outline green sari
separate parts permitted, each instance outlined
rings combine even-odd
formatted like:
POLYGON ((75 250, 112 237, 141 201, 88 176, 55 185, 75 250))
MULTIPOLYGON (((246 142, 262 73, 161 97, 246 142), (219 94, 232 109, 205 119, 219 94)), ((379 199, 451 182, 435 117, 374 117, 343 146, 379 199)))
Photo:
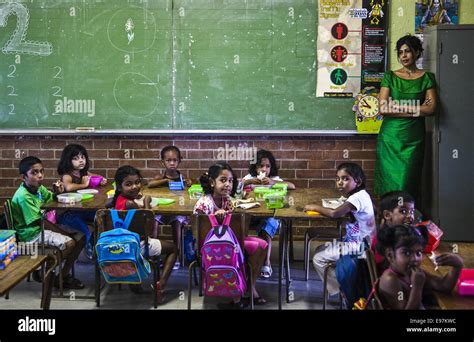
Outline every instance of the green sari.
MULTIPOLYGON (((377 139, 375 174, 375 193, 380 196, 387 192, 401 190, 407 191, 416 198, 420 195, 421 175, 424 151, 425 121, 424 117, 406 118, 400 118, 385 116, 377 139)), ((390 96, 392 100, 419 100, 419 106, 425 101, 425 96, 428 89, 436 87, 435 76, 427 71, 422 77, 412 80, 406 80, 399 77, 394 72, 390 71, 385 73, 381 86, 390 88, 390 96)))

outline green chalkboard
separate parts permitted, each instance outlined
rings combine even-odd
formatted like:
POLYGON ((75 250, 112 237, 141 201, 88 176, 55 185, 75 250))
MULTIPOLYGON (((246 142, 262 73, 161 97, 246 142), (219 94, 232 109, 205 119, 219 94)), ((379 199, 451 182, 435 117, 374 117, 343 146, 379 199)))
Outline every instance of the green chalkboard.
POLYGON ((27 0, 19 2, 0 2, 0 129, 5 130, 20 129, 45 130, 52 129, 65 130, 92 126, 97 130, 255 130, 355 130, 355 124, 351 109, 353 100, 316 98, 316 62, 317 0, 148 0, 27 0))

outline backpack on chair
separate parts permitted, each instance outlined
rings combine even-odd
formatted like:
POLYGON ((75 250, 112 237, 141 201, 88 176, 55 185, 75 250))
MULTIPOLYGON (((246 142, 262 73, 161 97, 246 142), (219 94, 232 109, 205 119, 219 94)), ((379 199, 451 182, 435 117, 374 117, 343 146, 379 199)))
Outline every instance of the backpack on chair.
POLYGON ((215 215, 209 215, 212 229, 208 233, 201 248, 203 275, 203 290, 207 296, 228 297, 234 297, 243 295, 246 290, 246 282, 244 258, 239 242, 229 225, 231 218, 231 213, 225 216, 221 226, 217 221, 215 215))
POLYGON ((102 273, 107 283, 112 284, 119 283, 138 284, 148 277, 151 272, 150 263, 145 259, 148 255, 148 243, 145 244, 145 258, 141 255, 141 247, 139 234, 129 231, 128 229, 136 210, 129 210, 124 220, 120 219, 116 210, 110 210, 112 220, 114 229, 107 231, 101 233, 96 245, 97 262, 102 273))

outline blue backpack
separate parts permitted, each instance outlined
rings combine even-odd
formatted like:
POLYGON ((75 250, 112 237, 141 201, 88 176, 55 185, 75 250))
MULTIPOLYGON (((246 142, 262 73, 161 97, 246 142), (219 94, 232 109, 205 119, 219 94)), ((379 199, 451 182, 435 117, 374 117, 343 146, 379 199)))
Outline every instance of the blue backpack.
POLYGON ((100 269, 107 283, 111 284, 120 283, 138 284, 148 277, 151 272, 150 263, 145 259, 148 255, 148 244, 145 245, 145 257, 141 255, 140 237, 137 233, 129 231, 128 229, 136 210, 129 210, 124 220, 120 219, 117 210, 110 210, 112 220, 114 229, 101 233, 96 245, 97 261, 100 269))

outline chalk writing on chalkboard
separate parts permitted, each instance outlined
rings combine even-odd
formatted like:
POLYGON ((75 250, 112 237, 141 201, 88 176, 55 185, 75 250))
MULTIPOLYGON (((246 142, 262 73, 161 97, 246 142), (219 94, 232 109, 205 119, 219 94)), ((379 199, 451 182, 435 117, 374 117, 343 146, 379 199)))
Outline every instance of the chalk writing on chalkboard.
POLYGON ((17 16, 17 24, 15 29, 10 38, 2 49, 3 53, 15 53, 36 55, 43 56, 49 56, 52 52, 52 45, 48 42, 39 42, 26 40, 28 24, 29 22, 29 14, 26 7, 19 3, 9 3, 0 8, 0 26, 5 27, 9 17, 13 14, 17 16))

